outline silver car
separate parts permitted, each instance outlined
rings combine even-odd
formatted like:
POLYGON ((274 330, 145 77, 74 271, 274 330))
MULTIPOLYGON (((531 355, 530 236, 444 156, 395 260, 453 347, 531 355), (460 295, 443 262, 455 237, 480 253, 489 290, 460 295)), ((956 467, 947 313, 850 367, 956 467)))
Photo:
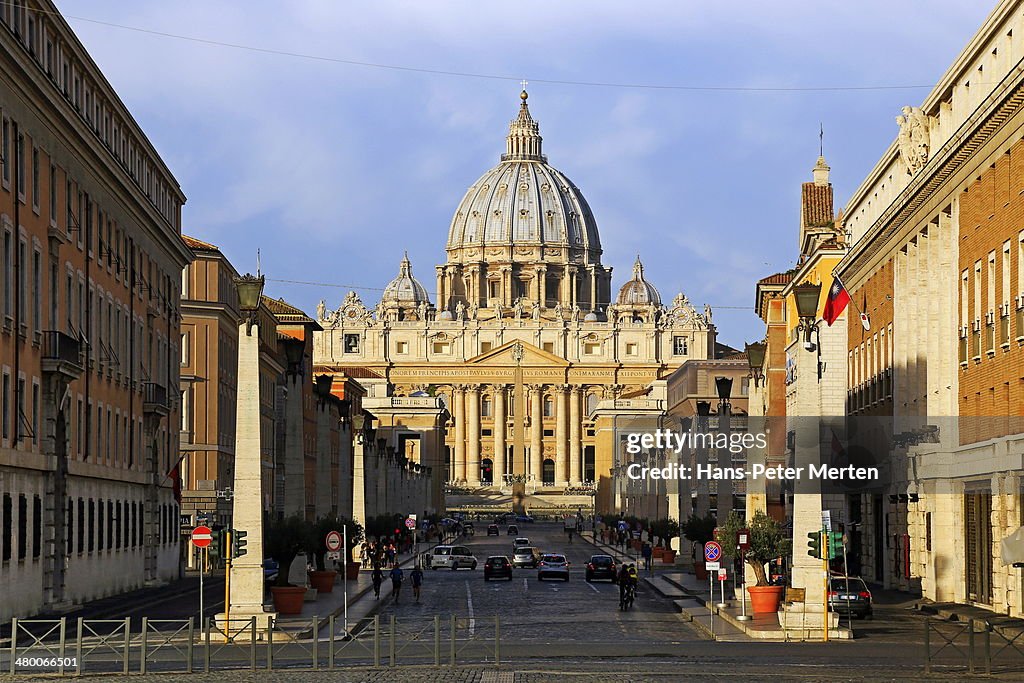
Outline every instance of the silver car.
POLYGON ((478 563, 476 559, 468 548, 464 546, 436 546, 431 554, 429 566, 433 571, 442 568, 448 568, 455 570, 461 567, 467 567, 471 569, 476 569, 478 563))
POLYGON ((514 567, 528 567, 535 568, 539 559, 539 553, 536 548, 529 546, 520 546, 514 550, 512 561, 514 567))
POLYGON ((554 554, 542 554, 537 566, 538 572, 538 580, 542 580, 546 577, 553 578, 560 578, 565 581, 569 581, 569 568, 570 564, 564 555, 554 554))

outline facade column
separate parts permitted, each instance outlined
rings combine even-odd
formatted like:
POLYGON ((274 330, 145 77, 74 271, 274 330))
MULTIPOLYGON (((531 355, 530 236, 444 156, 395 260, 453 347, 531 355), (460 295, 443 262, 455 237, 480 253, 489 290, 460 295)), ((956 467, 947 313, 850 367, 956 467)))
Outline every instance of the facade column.
POLYGON ((447 299, 445 291, 445 283, 444 266, 436 266, 436 273, 437 283, 436 308, 438 312, 447 309, 447 299))
POLYGON ((556 428, 555 432, 556 440, 555 475, 556 484, 560 484, 569 480, 569 474, 567 470, 567 461, 566 445, 567 439, 568 385, 561 385, 556 388, 555 404, 556 412, 556 428))
POLYGON ((505 405, 506 387, 502 383, 493 387, 494 422, 493 426, 494 444, 494 452, 492 468, 494 485, 498 486, 502 485, 505 473, 506 447, 506 410, 505 405))
POLYGON ((596 310, 597 298, 597 288, 596 267, 592 266, 589 268, 591 283, 591 298, 590 311, 592 312, 596 310))
POLYGON ((455 442, 452 480, 457 482, 466 481, 466 424, 465 420, 466 414, 465 395, 463 385, 454 385, 453 390, 454 404, 455 442))
POLYGON ((537 286, 537 296, 536 305, 544 307, 546 299, 546 267, 541 266, 536 270, 537 286))
POLYGON ((539 485, 543 480, 543 384, 531 385, 531 438, 530 473, 539 485))
POLYGON ((507 307, 512 305, 513 292, 512 289, 512 266, 505 266, 501 268, 503 284, 503 305, 507 307))
POLYGON ((470 385, 467 389, 465 398, 467 426, 467 451, 466 478, 470 485, 480 486, 480 454, 481 450, 480 435, 480 385, 470 385))
POLYGON ((578 485, 581 481, 581 426, 581 388, 577 386, 572 386, 569 395, 569 479, 570 485, 578 485))
POLYGON ((574 308, 577 304, 578 294, 578 279, 577 277, 578 271, 576 267, 570 266, 569 270, 570 290, 570 298, 569 305, 574 308))

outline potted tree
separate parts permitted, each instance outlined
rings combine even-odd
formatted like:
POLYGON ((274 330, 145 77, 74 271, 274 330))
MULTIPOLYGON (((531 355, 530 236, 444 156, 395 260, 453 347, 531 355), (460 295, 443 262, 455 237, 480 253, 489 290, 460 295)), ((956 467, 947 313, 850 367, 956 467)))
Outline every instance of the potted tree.
POLYGON ((345 549, 345 576, 346 580, 356 580, 360 569, 361 563, 354 560, 354 550, 364 539, 363 527, 357 521, 347 520, 343 522, 347 527, 347 546, 345 549))
POLYGON ((697 546, 693 554, 694 567, 696 578, 700 580, 707 580, 707 573, 704 562, 703 551, 703 545, 712 540, 717 522, 716 518, 711 515, 700 517, 692 514, 683 525, 683 535, 697 546))
POLYGON ((751 568, 756 580, 756 585, 746 587, 751 599, 752 610, 755 614, 777 612, 785 587, 770 585, 765 568, 767 563, 790 552, 791 543, 778 521, 759 510, 750 520, 745 522, 737 513, 732 513, 719 531, 719 539, 725 552, 735 552, 739 530, 743 528, 749 528, 749 549, 743 554, 743 559, 751 568))
POLYGON ((279 614, 290 615, 300 614, 307 589, 303 586, 295 586, 288 583, 290 568, 297 555, 309 546, 312 533, 311 524, 300 516, 295 515, 282 519, 267 515, 264 522, 264 545, 265 553, 277 561, 279 565, 277 579, 271 588, 275 609, 279 614))
MULTIPOLYGON (((317 520, 309 537, 306 553, 314 559, 314 569, 308 572, 309 581, 311 586, 317 589, 318 593, 327 593, 332 592, 335 579, 337 572, 326 567, 325 559, 327 551, 326 540, 329 533, 335 531, 341 534, 347 529, 349 547, 347 551, 347 559, 351 561, 351 551, 362 539, 362 533, 361 526, 342 517, 335 515, 327 515, 317 520)), ((358 571, 358 562, 355 569, 358 571)))

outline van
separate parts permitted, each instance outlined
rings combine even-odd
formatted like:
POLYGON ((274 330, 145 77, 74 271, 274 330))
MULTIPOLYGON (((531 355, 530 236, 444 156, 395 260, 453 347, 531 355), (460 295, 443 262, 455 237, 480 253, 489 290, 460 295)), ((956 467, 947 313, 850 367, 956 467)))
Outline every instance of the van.
POLYGON ((469 567, 472 571, 476 569, 478 563, 476 559, 468 548, 464 546, 457 546, 441 545, 434 548, 433 552, 431 553, 429 565, 431 569, 449 568, 455 570, 461 567, 469 567))

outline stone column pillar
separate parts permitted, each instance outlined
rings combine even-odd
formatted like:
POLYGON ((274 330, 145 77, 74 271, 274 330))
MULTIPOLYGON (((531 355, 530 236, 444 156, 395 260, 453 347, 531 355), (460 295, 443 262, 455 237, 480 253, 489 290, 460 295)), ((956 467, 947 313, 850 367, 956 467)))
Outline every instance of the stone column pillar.
POLYGON ((577 268, 571 266, 569 270, 570 290, 570 297, 569 306, 574 308, 577 304, 578 294, 578 287, 577 268))
POLYGON ((531 395, 531 438, 530 471, 536 483, 540 484, 543 479, 542 475, 543 471, 543 385, 530 385, 531 395))
POLYGON ((556 439, 555 480, 557 485, 569 481, 570 475, 568 471, 566 445, 567 441, 568 385, 556 386, 555 404, 556 412, 556 429, 555 433, 556 439))
POLYGON ((454 409, 453 418, 455 425, 455 437, 453 471, 452 479, 456 482, 466 481, 466 411, 464 387, 456 384, 453 388, 454 409))
POLYGON ((591 298, 590 310, 595 312, 597 305, 597 289, 596 268, 592 266, 589 269, 591 284, 590 300, 591 298))
POLYGON ((505 403, 506 389, 505 385, 499 384, 493 387, 494 423, 493 427, 494 443, 494 453, 492 471, 495 486, 500 486, 503 482, 503 478, 505 474, 506 444, 506 424, 507 420, 505 403))
POLYGON ((480 454, 481 450, 480 435, 480 385, 470 385, 467 389, 465 398, 467 429, 467 451, 466 476, 467 481, 470 485, 479 486, 480 482, 480 454))
POLYGON ((544 307, 546 298, 546 267, 541 266, 536 270, 537 286, 537 296, 536 305, 544 307))
POLYGON ((437 289, 436 302, 437 311, 439 312, 447 309, 447 301, 445 281, 444 268, 443 266, 436 266, 437 289))
POLYGON ((569 400, 569 480, 571 485, 575 485, 581 482, 582 478, 581 473, 582 464, 581 459, 581 433, 582 429, 581 406, 581 388, 577 386, 571 386, 569 400))
MULTIPOLYGON (((232 524, 235 529, 247 531, 247 554, 232 562, 229 601, 231 619, 246 619, 256 616, 258 628, 266 628, 274 613, 264 612, 263 533, 263 494, 260 398, 259 388, 260 370, 258 326, 253 325, 248 335, 244 322, 239 329, 237 380, 236 439, 233 488, 235 493, 232 503, 232 524)), ((217 621, 223 625, 224 614, 220 614, 217 621)), ((282 567, 280 571, 288 571, 288 567, 282 567)))
POLYGON ((299 373, 287 373, 286 380, 284 455, 285 470, 284 475, 284 496, 283 509, 286 517, 293 515, 306 516, 305 483, 304 427, 303 403, 302 399, 304 377, 299 373))
POLYGON ((512 266, 506 266, 502 268, 503 291, 502 293, 503 305, 507 307, 512 305, 513 292, 512 289, 512 266))

